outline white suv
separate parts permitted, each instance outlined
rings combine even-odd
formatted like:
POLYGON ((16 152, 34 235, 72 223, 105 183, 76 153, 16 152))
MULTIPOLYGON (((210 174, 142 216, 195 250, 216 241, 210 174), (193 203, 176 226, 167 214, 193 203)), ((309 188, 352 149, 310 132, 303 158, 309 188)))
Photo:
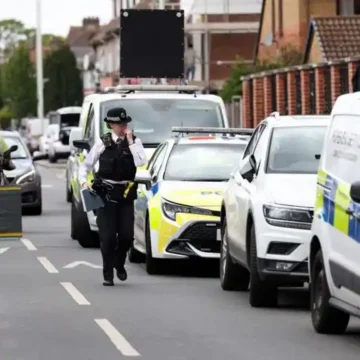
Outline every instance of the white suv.
POLYGON ((225 190, 221 213, 221 246, 220 277, 222 288, 226 290, 247 290, 250 282, 250 305, 256 307, 277 305, 277 288, 285 286, 303 286, 308 280, 308 259, 310 239, 310 231, 313 214, 316 185, 316 175, 323 142, 329 121, 329 116, 281 116, 277 113, 273 113, 259 124, 249 142, 238 167, 232 175, 225 190))

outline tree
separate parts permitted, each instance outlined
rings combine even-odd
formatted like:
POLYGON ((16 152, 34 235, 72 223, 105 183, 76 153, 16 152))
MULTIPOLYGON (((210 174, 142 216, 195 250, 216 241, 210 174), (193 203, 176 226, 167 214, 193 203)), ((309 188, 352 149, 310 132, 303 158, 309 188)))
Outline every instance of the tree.
POLYGON ((3 48, 5 56, 10 56, 14 50, 18 45, 20 41, 24 40, 26 37, 26 30, 24 25, 22 22, 15 19, 6 19, 0 21, 0 47, 3 48))
POLYGON ((13 111, 17 118, 22 118, 27 116, 30 114, 35 114, 37 106, 35 74, 34 69, 29 57, 29 51, 27 47, 22 45, 15 49, 8 61, 2 66, 2 78, 1 84, 3 100, 6 105, 13 111))
POLYGON ((298 65, 302 63, 303 58, 303 54, 296 49, 290 43, 281 47, 279 53, 278 57, 273 59, 258 61, 255 65, 246 63, 243 59, 239 59, 233 68, 231 75, 220 92, 220 95, 225 102, 230 102, 233 95, 242 95, 242 84, 241 77, 255 73, 269 70, 298 65))
POLYGON ((16 116, 14 112, 7 106, 5 106, 0 109, 0 128, 3 129, 7 129, 11 124, 11 120, 16 116))
POLYGON ((61 107, 81 105, 83 97, 82 82, 79 69, 78 71, 75 57, 68 45, 64 45, 59 49, 50 53, 45 59, 44 64, 44 76, 47 80, 45 84, 44 94, 45 112, 55 110, 61 107))

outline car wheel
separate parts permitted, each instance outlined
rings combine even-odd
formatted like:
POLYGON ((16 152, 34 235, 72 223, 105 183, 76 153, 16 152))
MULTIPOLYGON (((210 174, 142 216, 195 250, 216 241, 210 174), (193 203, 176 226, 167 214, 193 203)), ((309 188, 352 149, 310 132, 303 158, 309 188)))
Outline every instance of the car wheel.
POLYGON ((38 216, 42 214, 42 202, 41 199, 38 205, 28 209, 28 213, 31 215, 38 216))
POLYGON ((222 231, 221 247, 220 254, 220 280, 222 289, 228 291, 237 290, 244 291, 248 290, 250 278, 250 275, 248 270, 239 265, 234 262, 229 253, 229 245, 227 233, 227 226, 226 219, 224 219, 222 231))
POLYGON ((145 233, 146 251, 146 270, 149 275, 159 274, 160 271, 159 266, 159 261, 158 259, 154 259, 152 255, 151 245, 150 224, 149 217, 147 214, 146 229, 145 233))
POLYGON ((77 208, 74 199, 72 201, 74 205, 75 216, 71 218, 75 220, 72 228, 80 245, 84 248, 90 248, 99 247, 99 237, 97 232, 91 231, 87 217, 87 213, 77 208))
POLYGON ((250 252, 250 291, 249 302, 252 307, 277 307, 277 289, 276 285, 260 278, 258 271, 257 262, 257 257, 256 240, 255 229, 252 225, 250 232, 251 237, 250 252))
POLYGON ((49 162, 51 163, 55 163, 57 162, 57 158, 56 153, 52 153, 50 154, 49 152, 49 162))
POLYGON ((310 286, 311 310, 311 316, 314 329, 319 333, 326 334, 341 334, 345 332, 349 322, 350 315, 338 309, 331 306, 329 302, 331 296, 328 285, 326 274, 324 267, 322 252, 320 249, 315 256, 314 260, 311 267, 311 278, 312 280, 310 286))
POLYGON ((128 258, 130 263, 143 263, 145 259, 145 258, 144 254, 143 254, 135 248, 133 243, 132 241, 128 254, 128 258))

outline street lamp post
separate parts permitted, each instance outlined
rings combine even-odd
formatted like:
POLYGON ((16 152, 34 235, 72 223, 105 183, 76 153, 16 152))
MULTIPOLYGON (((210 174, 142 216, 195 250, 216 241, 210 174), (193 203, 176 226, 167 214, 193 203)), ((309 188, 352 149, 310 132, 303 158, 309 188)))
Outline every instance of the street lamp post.
POLYGON ((44 89, 43 68, 43 51, 42 46, 41 15, 42 8, 41 4, 41 0, 36 0, 36 66, 37 88, 37 115, 41 122, 42 135, 45 131, 44 126, 44 98, 43 87, 44 89))

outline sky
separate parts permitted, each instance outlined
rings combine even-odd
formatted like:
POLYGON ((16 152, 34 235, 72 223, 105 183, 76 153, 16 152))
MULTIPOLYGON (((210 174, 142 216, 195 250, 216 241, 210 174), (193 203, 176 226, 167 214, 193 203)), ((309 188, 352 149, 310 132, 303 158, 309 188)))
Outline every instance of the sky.
MULTIPOLYGON (((101 24, 106 24, 112 19, 112 0, 42 0, 42 32, 66 37, 70 26, 81 26, 83 17, 99 17, 101 24)), ((28 27, 36 27, 36 0, 0 0, 0 20, 5 19, 14 18, 23 22, 28 27)), ((220 12, 226 7, 235 10, 236 5, 241 7, 242 12, 253 12, 255 4, 256 11, 260 11, 262 0, 181 0, 181 6, 186 12, 192 8, 206 8, 208 12, 212 12, 211 7, 220 12)))

